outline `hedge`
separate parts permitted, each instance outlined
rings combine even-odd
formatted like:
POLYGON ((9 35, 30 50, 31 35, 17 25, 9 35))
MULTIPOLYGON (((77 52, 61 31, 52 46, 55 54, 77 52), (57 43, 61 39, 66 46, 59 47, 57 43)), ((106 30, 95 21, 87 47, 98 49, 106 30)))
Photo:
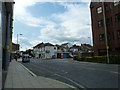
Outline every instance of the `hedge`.
MULTIPOLYGON (((107 56, 101 56, 87 57, 82 57, 74 56, 74 58, 72 59, 79 61, 93 62, 100 63, 108 63, 107 56)), ((120 56, 109 56, 109 63, 112 64, 120 64, 120 56)))

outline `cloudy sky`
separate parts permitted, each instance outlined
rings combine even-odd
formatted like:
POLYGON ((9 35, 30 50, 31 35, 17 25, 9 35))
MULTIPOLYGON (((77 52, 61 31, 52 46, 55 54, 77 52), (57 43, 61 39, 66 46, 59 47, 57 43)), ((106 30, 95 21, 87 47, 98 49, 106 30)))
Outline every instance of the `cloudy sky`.
POLYGON ((90 2, 89 1, 85 2, 81 0, 79 3, 79 1, 77 2, 56 2, 52 1, 48 2, 42 2, 42 0, 15 0, 14 11, 14 25, 13 42, 16 43, 17 41, 17 33, 18 35, 18 39, 19 43, 21 46, 21 50, 27 50, 25 49, 31 48, 37 44, 43 42, 47 43, 48 42, 54 44, 60 44, 68 42, 72 44, 79 44, 86 43, 90 44, 90 38, 87 37, 91 37, 91 19, 89 6, 90 2), (22 34, 24 35, 19 35, 22 34))

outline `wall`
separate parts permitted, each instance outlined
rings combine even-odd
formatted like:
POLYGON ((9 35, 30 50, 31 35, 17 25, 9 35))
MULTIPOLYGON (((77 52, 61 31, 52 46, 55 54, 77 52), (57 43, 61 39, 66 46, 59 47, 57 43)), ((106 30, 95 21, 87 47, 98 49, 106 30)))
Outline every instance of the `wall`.
POLYGON ((46 46, 45 49, 45 51, 48 50, 50 51, 50 53, 46 53, 45 55, 46 59, 48 57, 52 57, 52 55, 55 55, 55 51, 53 46, 46 46))
MULTIPOLYGON (((113 18, 110 20, 112 20, 110 24, 111 25, 107 25, 107 35, 111 34, 109 35, 111 35, 111 39, 108 39, 109 53, 109 54, 114 55, 120 55, 120 50, 119 50, 120 48, 120 39, 117 39, 117 30, 120 30, 120 22, 115 22, 115 14, 120 13, 120 5, 119 5, 115 7, 113 6, 113 2, 107 2, 106 1, 105 6, 107 5, 108 7, 110 4, 110 7, 108 11, 105 7, 105 17, 106 19, 111 18, 113 18), (118 48, 119 48, 119 49, 115 49, 118 48)), ((97 8, 100 6, 102 6, 102 3, 95 3, 94 7, 91 8, 91 12, 92 26, 93 43, 94 49, 94 53, 95 51, 94 55, 97 56, 105 55, 107 54, 105 48, 106 50, 106 41, 104 40, 99 40, 99 34, 105 34, 105 28, 103 27, 98 28, 98 22, 99 20, 103 20, 103 12, 99 14, 97 14, 96 9, 97 8)))
POLYGON ((12 44, 12 51, 20 50, 19 49, 20 45, 18 44, 12 44))
POLYGON ((1 21, 2 17, 1 18, 2 11, 2 3, 0 1, 0 90, 2 89, 2 24, 1 26, 2 20, 1 21))
POLYGON ((3 25, 2 32, 2 41, 3 51, 2 64, 2 68, 3 70, 7 70, 9 65, 10 59, 10 50, 9 52, 10 48, 10 41, 11 37, 10 33, 11 35, 10 22, 10 17, 11 19, 10 14, 11 13, 7 12, 7 7, 6 9, 5 3, 2 3, 2 9, 3 7, 2 16, 2 27, 3 25))
POLYGON ((2 15, 1 13, 2 20, 2 24, 1 22, 2 26, 1 24, 2 28, 2 40, 1 39, 0 41, 2 41, 2 59, 1 58, 0 60, 2 60, 2 82, 2 86, 4 86, 4 83, 6 78, 7 72, 9 66, 10 60, 11 62, 11 58, 12 44, 12 29, 13 15, 13 2, 2 2, 0 6, 2 7, 2 15))

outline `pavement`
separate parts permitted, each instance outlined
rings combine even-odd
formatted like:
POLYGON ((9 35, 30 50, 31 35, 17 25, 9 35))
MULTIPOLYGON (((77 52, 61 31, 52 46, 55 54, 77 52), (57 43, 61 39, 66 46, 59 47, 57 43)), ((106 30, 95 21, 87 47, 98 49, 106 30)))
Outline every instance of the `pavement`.
POLYGON ((13 60, 11 61, 9 67, 7 76, 4 87, 5 89, 8 88, 69 88, 71 89, 76 88, 68 84, 55 80, 47 78, 40 76, 33 75, 35 74, 33 73, 23 65, 21 63, 17 62, 22 60, 20 59, 19 58, 18 61, 13 60))

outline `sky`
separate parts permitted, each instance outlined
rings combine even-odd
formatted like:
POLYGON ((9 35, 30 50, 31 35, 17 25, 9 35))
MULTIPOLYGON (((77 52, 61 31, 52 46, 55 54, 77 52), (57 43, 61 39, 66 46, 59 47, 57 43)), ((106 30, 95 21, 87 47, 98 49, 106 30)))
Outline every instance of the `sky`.
POLYGON ((40 0, 15 0, 14 11, 14 23, 13 38, 13 42, 16 43, 17 43, 17 33, 18 35, 18 43, 21 45, 20 50, 24 50, 33 48, 33 47, 39 43, 43 42, 46 43, 58 44, 68 43, 75 44, 79 45, 85 43, 90 44, 90 42, 92 42, 92 38, 91 21, 90 10, 89 6, 90 2, 88 1, 85 2, 81 0, 82 1, 75 2, 71 1, 67 2, 63 1, 57 2, 51 1, 47 2, 40 0), (89 38, 88 37, 91 37, 91 41, 89 38))

